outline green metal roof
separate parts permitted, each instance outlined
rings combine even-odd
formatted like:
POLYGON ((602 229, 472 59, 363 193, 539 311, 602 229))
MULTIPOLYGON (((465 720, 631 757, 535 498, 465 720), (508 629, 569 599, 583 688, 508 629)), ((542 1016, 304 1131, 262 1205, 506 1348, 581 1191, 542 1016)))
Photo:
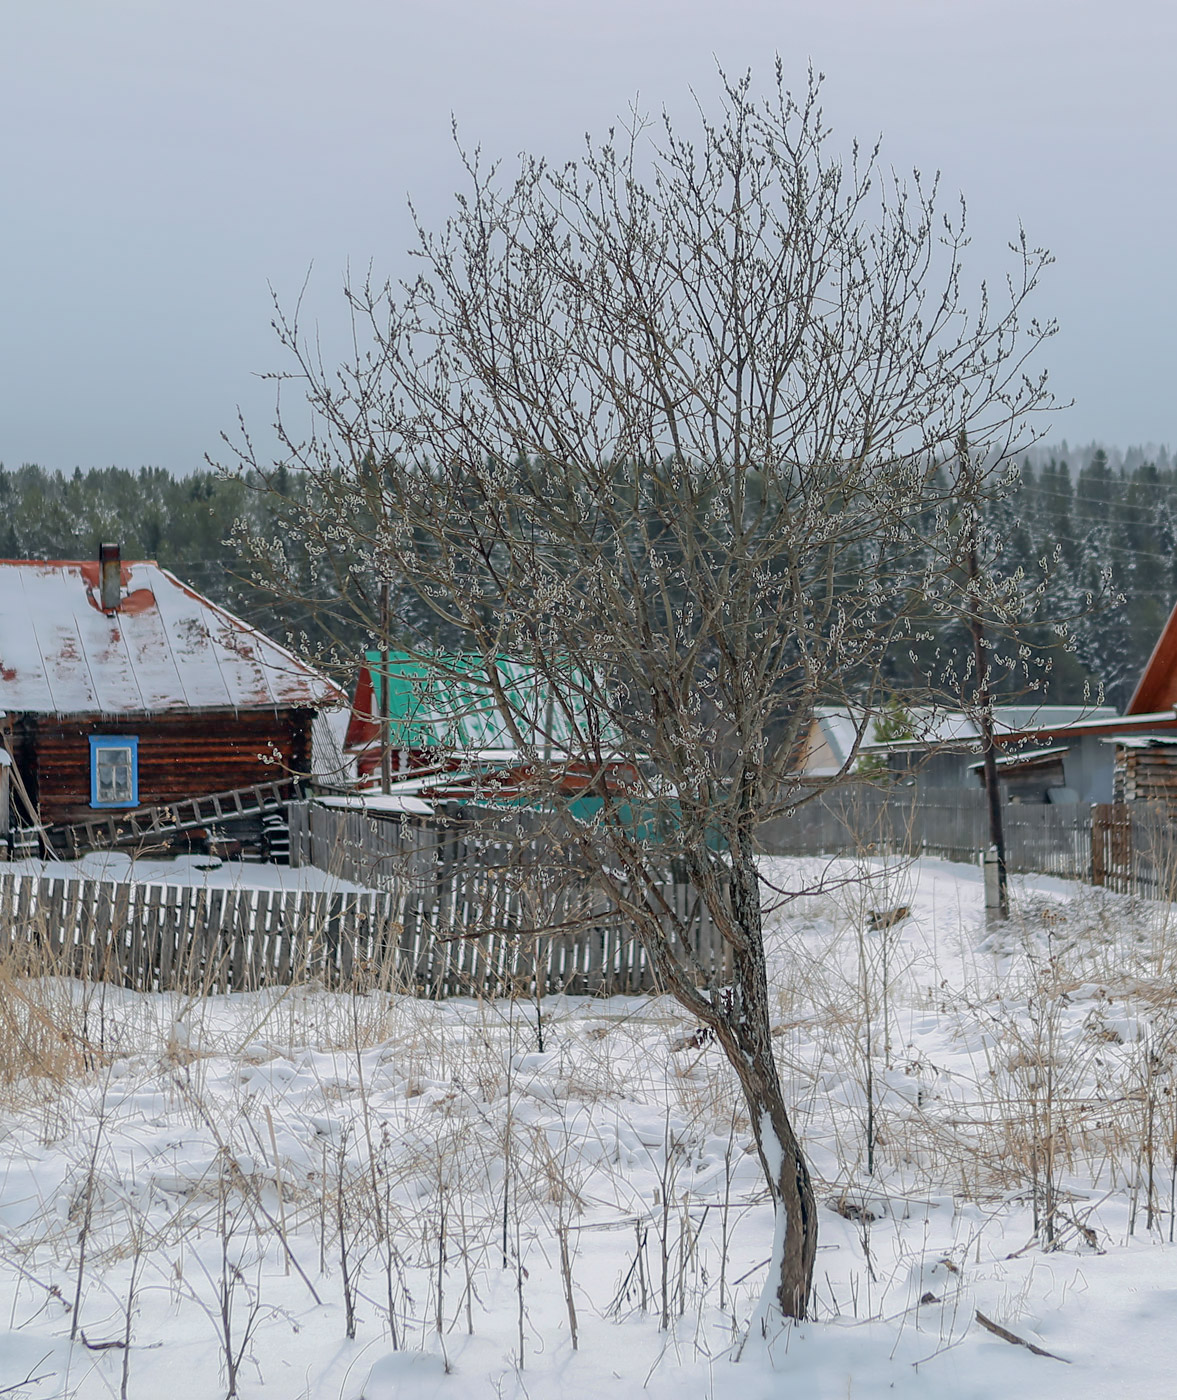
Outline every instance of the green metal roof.
MULTIPOLYGON (((390 743, 395 747, 416 749, 436 747, 463 753, 520 747, 496 702, 487 661, 478 654, 450 654, 431 662, 400 652, 389 652, 388 661, 390 743)), ((584 736, 587 707, 583 698, 586 688, 572 672, 556 703, 546 683, 531 664, 497 657, 492 665, 508 701, 520 739, 538 749, 577 747, 576 729, 584 736)), ((384 682, 382 652, 370 649, 365 656, 373 685, 375 714, 383 715, 384 682)))

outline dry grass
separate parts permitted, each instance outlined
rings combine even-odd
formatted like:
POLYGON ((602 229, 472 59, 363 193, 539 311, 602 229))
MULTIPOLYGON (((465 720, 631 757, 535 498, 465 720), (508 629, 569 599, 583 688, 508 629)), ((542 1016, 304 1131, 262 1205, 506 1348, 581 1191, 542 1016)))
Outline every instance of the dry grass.
POLYGON ((102 1063, 105 1054, 95 1029, 87 997, 72 979, 63 978, 56 960, 40 947, 34 946, 19 952, 10 951, 0 956, 0 1092, 7 1100, 32 1088, 42 1093, 64 1085, 102 1063))
MULTIPOLYGON (((379 985, 343 996, 309 983, 228 998, 200 994, 136 995, 67 977, 38 940, 0 962, 0 1085, 12 1123, 34 1122, 41 1140, 70 1144, 65 1214, 49 1201, 15 1261, 67 1295, 76 1281, 83 1320, 100 1271, 142 1262, 144 1286, 208 1308, 229 1287, 246 1318, 267 1305, 260 1260, 290 1250, 307 1278, 287 1267, 291 1288, 338 1299, 403 1347, 479 1327, 482 1302, 510 1280, 524 1321, 544 1306, 531 1275, 582 1325, 591 1312, 577 1274, 584 1224, 605 1210, 623 1243, 616 1297, 592 1301, 598 1313, 646 1312, 665 1326, 693 1310, 747 1305, 752 1266, 731 1244, 741 1213, 755 1208, 760 1179, 731 1075, 714 1046, 697 1042, 669 1003, 642 999, 608 1004, 550 997, 539 1008, 529 999, 428 1004, 379 985), (174 1188, 158 1163, 129 1173, 118 1105, 149 1094, 187 1153, 174 1188), (228 1263, 209 1260, 209 1241, 229 1247, 228 1263)), ((863 1269, 874 1270, 868 1239, 878 1217, 925 1193, 993 1210, 1026 1207, 1038 1248, 1089 1249, 1099 1244, 1084 1195, 1118 1191, 1129 1204, 1129 1230, 1167 1235, 1172 1227, 1177 1105, 1177 923, 1168 907, 1116 898, 1026 902, 952 986, 898 923, 869 928, 871 911, 911 903, 909 872, 900 867, 792 906, 787 981, 781 980, 775 1041, 803 1135, 815 1154, 821 1198, 862 1233, 863 1269), (952 1075, 910 1044, 909 1026, 932 1021, 957 1052, 952 1075)), ((869 1306, 880 1306, 889 1284, 882 1278, 869 1306)))

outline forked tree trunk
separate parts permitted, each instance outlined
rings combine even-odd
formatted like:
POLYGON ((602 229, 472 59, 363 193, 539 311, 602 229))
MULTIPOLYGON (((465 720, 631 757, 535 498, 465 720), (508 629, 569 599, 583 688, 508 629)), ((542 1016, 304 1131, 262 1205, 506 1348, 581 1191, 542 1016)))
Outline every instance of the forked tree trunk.
POLYGON ((755 1317, 767 1329, 774 1315, 801 1320, 808 1312, 817 1242, 816 1204, 809 1169, 786 1108, 772 1047, 765 954, 762 933, 759 881, 754 863, 748 858, 734 858, 730 884, 731 911, 743 945, 734 949, 731 1001, 716 1027, 717 1035, 739 1079, 775 1212, 773 1253, 764 1293, 755 1317))

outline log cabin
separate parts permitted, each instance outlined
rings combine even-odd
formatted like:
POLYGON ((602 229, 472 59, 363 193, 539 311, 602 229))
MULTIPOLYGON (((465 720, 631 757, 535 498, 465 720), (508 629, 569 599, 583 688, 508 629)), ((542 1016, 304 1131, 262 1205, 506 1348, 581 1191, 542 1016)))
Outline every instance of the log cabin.
MULTIPOLYGON (((0 561, 0 735, 12 814, 20 825, 63 826, 103 815, 120 814, 305 775, 311 767, 311 726, 319 710, 348 703, 337 687, 287 650, 198 593, 153 561, 123 561, 115 545, 103 545, 95 561, 0 561)), ((0 793, 0 821, 9 822, 10 810, 0 793)))

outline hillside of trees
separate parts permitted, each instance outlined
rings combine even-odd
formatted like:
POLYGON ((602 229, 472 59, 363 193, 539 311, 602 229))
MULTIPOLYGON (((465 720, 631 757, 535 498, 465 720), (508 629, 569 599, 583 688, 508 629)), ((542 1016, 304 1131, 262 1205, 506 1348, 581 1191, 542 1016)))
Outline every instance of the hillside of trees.
MULTIPOLYGON (((77 470, 71 475, 27 465, 12 471, 0 466, 0 555, 7 558, 92 558, 101 539, 120 542, 125 558, 153 558, 198 589, 277 638, 324 659, 333 646, 337 660, 356 654, 368 639, 330 603, 340 593, 342 574, 328 561, 304 558, 280 522, 299 484, 279 477, 275 494, 252 490, 249 481, 205 470, 177 478, 162 468, 77 470), (238 520, 246 520, 254 537, 271 535, 281 543, 291 584, 286 597, 276 597, 250 584, 251 569, 231 542, 238 520)), ((1004 498, 995 505, 987 522, 1000 546, 1000 571, 1023 570, 1029 579, 1049 574, 1045 616, 1076 617, 1064 648, 1047 625, 1038 629, 1034 640, 1051 655, 1050 701, 1077 704, 1103 693, 1104 702, 1123 708, 1177 596, 1177 466, 1163 450, 1119 455, 1094 446, 1071 456, 1039 450, 1026 455, 1004 498), (1105 567, 1111 569, 1112 600, 1101 583, 1105 567)))
MULTIPOLYGON (((231 542, 236 521, 245 520, 259 534, 279 534, 266 493, 253 490, 243 478, 226 478, 206 469, 180 478, 161 468, 123 469, 115 467, 65 474, 30 465, 9 471, 0 464, 0 557, 19 559, 95 559, 100 541, 119 543, 124 559, 155 559, 187 583, 267 633, 305 653, 321 653, 328 638, 314 608, 306 606, 295 592, 314 599, 325 591, 314 570, 306 570, 300 588, 281 600, 250 585, 250 571, 231 542)), ((291 564, 299 564, 296 544, 284 542, 291 564)))

